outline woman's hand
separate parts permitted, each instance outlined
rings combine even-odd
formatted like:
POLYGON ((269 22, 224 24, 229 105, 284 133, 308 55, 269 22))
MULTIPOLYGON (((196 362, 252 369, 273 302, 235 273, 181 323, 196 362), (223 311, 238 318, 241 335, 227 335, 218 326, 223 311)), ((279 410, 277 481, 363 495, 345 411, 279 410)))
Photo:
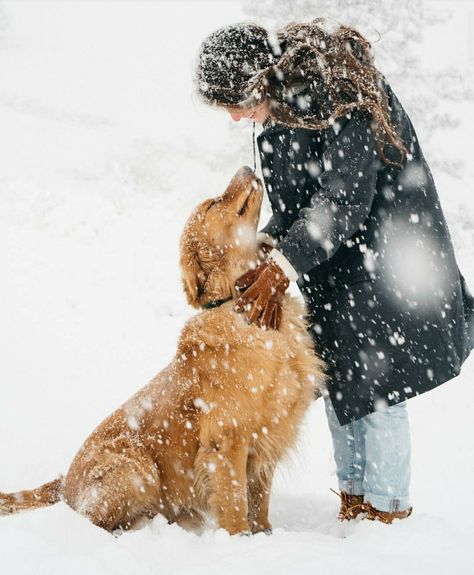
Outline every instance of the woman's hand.
POLYGON ((248 323, 256 323, 263 328, 278 329, 281 323, 282 305, 284 295, 289 285, 289 280, 283 271, 274 261, 270 259, 262 263, 254 269, 247 272, 237 280, 235 286, 239 292, 245 292, 234 302, 234 310, 240 313, 245 311, 248 323))

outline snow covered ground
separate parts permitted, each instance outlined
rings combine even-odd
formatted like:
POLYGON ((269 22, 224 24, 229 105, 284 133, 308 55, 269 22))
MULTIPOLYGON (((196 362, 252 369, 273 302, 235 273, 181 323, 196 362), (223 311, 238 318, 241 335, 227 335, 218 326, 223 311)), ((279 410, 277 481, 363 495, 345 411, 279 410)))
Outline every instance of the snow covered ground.
MULTIPOLYGON (((232 125, 225 114, 204 108, 193 94, 191 81, 196 53, 202 37, 218 26, 243 19, 240 2, 9 2, 0 4, 0 269, 0 490, 9 491, 34 487, 66 471, 73 455, 94 426, 170 361, 182 323, 191 314, 180 289, 176 247, 182 226, 192 207, 203 198, 221 192, 236 168, 252 162, 250 126, 232 125)), ((270 510, 275 534, 241 538, 212 530, 199 537, 156 518, 147 528, 115 539, 62 505, 0 520, 0 572, 11 575, 220 573, 275 574, 396 572, 438 574, 471 572, 474 566, 471 548, 474 535, 474 436, 472 425, 474 362, 472 356, 457 379, 409 403, 413 442, 413 517, 389 527, 371 521, 340 525, 335 518, 339 501, 328 489, 336 486, 330 441, 321 401, 309 411, 297 451, 278 474, 270 510)), ((472 289, 474 285, 474 212, 472 148, 473 103, 451 104, 462 125, 439 136, 437 144, 450 151, 455 147, 466 168, 456 178, 432 169, 454 240, 459 265, 472 289)), ((473 72, 474 7, 468 2, 452 2, 457 17, 432 31, 425 43, 426 60, 461 59, 469 73, 473 72)))

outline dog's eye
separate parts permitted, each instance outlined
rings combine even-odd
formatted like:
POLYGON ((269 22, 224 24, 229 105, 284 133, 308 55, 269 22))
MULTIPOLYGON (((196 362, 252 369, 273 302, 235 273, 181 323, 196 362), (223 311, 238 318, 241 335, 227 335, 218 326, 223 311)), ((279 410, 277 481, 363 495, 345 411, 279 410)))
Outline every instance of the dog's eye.
POLYGON ((206 210, 206 213, 211 208, 218 203, 222 201, 221 197, 216 199, 210 200, 210 204, 208 206, 206 210))

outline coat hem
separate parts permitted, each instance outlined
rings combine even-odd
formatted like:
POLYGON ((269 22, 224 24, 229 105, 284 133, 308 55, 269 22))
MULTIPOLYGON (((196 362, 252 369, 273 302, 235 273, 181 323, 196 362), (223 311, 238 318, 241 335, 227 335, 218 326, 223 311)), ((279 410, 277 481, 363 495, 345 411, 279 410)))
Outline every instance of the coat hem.
POLYGON ((443 377, 431 380, 427 383, 424 383, 424 388, 421 390, 416 390, 402 394, 397 394, 397 397, 391 398, 381 395, 374 401, 366 405, 366 409, 359 409, 359 413, 356 415, 348 415, 337 405, 342 402, 335 398, 336 390, 331 390, 329 384, 328 389, 329 395, 337 417, 341 426, 358 420, 365 416, 377 411, 376 404, 377 400, 383 402, 385 406, 391 406, 421 395, 457 377, 461 373, 461 369, 460 369, 444 379, 443 377))

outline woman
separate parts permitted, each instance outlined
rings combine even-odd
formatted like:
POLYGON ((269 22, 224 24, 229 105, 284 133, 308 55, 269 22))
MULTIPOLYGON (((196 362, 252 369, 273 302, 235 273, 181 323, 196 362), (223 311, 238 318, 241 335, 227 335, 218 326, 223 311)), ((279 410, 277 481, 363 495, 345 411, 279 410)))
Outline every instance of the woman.
POLYGON ((341 500, 340 519, 354 519, 358 514, 387 523, 409 516, 410 436, 405 401, 457 376, 474 343, 474 301, 457 266, 449 234, 432 177, 410 120, 385 79, 374 65, 370 45, 356 30, 343 26, 329 32, 321 19, 309 23, 289 25, 272 39, 262 27, 246 23, 225 27, 208 36, 201 48, 197 73, 198 91, 206 102, 227 109, 234 120, 247 118, 264 124, 258 142, 264 179, 273 214, 259 237, 271 257, 237 281, 243 292, 235 307, 263 327, 278 328, 281 299, 291 279, 296 281, 307 303, 311 330, 317 349, 327 363, 329 376, 326 409, 334 447, 341 500))

